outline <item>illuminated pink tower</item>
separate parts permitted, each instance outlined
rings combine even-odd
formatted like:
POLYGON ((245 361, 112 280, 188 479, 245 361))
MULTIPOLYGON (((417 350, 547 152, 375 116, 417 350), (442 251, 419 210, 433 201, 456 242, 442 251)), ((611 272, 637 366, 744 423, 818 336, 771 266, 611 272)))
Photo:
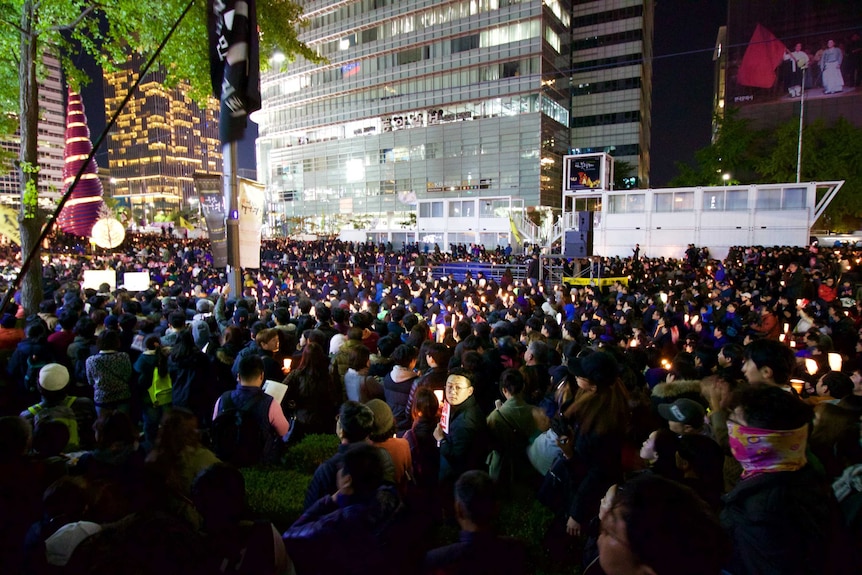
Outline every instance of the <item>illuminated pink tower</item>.
MULTIPOLYGON (((102 205, 103 188, 98 175, 97 164, 93 158, 85 168, 81 178, 58 218, 58 226, 65 232, 80 236, 90 236, 93 226, 97 219, 102 205)), ((65 191, 71 184, 93 148, 83 104, 80 95, 70 89, 68 95, 65 138, 63 178, 65 191)))

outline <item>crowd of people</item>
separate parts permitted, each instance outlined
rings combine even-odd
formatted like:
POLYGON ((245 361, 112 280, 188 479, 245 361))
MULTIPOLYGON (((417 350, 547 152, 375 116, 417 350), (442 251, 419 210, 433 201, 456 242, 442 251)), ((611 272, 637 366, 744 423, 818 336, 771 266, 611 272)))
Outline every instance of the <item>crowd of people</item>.
MULTIPOLYGON (((243 294, 233 294, 202 241, 136 235, 114 253, 90 255, 72 242, 57 245, 43 267, 45 299, 33 316, 13 302, 0 316, 0 355, 6 370, 0 425, 0 571, 11 573, 108 573, 122 565, 133 573, 523 573, 528 569, 524 543, 499 536, 494 525, 500 501, 526 492, 554 514, 542 544, 548 554, 578 564, 589 574, 859 573, 862 565, 857 543, 862 532, 862 361, 859 354, 862 301, 856 292, 860 253, 853 248, 737 248, 721 261, 690 245, 682 259, 631 257, 566 262, 567 271, 620 279, 608 287, 555 283, 536 271, 535 257, 473 246, 403 246, 274 240, 263 243, 261 270, 244 275, 243 294), (280 466, 292 447, 311 434, 335 435, 341 445, 317 469, 306 491, 303 514, 283 532, 245 508, 244 466, 280 466), (151 289, 133 293, 120 288, 81 289, 82 272, 106 267, 118 272, 150 271, 151 289), (462 279, 436 273, 440 263, 496 263, 500 276, 474 270, 462 279), (433 532, 443 524, 459 526, 459 540, 435 549, 433 532), (511 270, 522 263, 528 271, 519 281, 511 270)), ((15 252, 0 252, 0 265, 14 266, 15 252)))

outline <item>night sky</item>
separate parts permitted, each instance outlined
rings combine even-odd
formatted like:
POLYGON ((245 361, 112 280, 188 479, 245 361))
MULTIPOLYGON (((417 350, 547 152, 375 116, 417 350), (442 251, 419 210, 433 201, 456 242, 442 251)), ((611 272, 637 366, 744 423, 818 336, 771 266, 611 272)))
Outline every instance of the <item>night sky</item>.
POLYGON ((655 18, 652 107, 651 160, 650 187, 664 187, 676 174, 675 162, 679 161, 691 163, 695 151, 708 145, 710 141, 714 79, 713 51, 719 27, 726 22, 727 0, 657 0, 655 7, 655 18))
MULTIPOLYGON (((676 174, 675 165, 677 161, 690 162, 695 151, 709 144, 714 85, 712 54, 718 29, 726 20, 726 0, 657 0, 655 7, 655 22, 652 108, 651 187, 662 187, 676 174)), ((94 81, 82 91, 92 138, 95 142, 105 125, 104 98, 101 77, 93 64, 82 60, 79 65, 89 72, 94 81)), ((255 169, 254 140, 257 132, 256 125, 250 122, 245 139, 240 144, 239 168, 255 169)), ((104 144, 97 153, 96 159, 99 166, 107 166, 107 153, 104 144)))

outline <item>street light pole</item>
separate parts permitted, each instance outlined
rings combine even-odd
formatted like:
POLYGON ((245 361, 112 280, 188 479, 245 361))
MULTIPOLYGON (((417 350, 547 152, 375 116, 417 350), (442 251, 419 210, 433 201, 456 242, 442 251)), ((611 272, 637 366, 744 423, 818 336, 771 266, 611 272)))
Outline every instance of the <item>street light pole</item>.
POLYGON ((805 81, 806 68, 802 68, 802 77, 800 99, 800 108, 799 121, 798 138, 797 161, 796 183, 801 183, 801 170, 802 148, 804 113, 805 81))

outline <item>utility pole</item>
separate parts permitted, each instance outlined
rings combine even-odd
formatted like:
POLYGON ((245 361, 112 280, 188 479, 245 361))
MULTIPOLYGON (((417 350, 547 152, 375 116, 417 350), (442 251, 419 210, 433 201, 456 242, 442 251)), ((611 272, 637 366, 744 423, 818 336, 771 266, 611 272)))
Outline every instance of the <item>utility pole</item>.
POLYGON ((226 233, 228 264, 228 271, 227 280, 235 297, 240 298, 243 293, 242 287, 243 283, 242 272, 240 265, 239 234, 238 191, 237 163, 238 159, 237 141, 231 141, 223 145, 223 173, 224 203, 226 207, 226 233))

